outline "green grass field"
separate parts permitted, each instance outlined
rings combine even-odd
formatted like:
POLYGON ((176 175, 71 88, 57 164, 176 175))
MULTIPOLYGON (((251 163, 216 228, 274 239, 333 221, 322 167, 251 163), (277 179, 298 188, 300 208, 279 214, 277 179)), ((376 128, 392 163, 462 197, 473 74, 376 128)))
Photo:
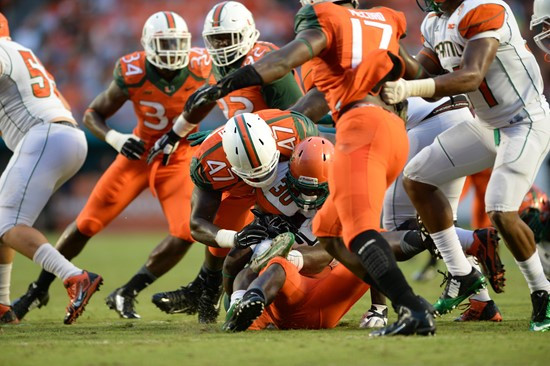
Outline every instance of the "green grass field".
MULTIPOLYGON (((58 281, 52 285, 50 304, 46 307, 30 312, 21 324, 4 326, 0 330, 0 365, 214 365, 417 365, 549 365, 550 333, 533 333, 527 331, 530 309, 528 289, 507 249, 502 247, 508 277, 506 293, 494 296, 505 320, 500 324, 480 323, 463 324, 452 321, 459 311, 438 319, 436 337, 401 337, 378 339, 369 339, 367 331, 358 328, 358 321, 370 303, 368 294, 352 308, 336 329, 319 331, 268 331, 225 334, 220 329, 223 313, 215 325, 198 325, 196 316, 163 314, 150 302, 151 295, 156 292, 175 289, 193 279, 202 261, 203 246, 196 245, 179 265, 140 294, 137 308, 142 320, 124 320, 106 306, 103 300, 112 290, 126 282, 144 262, 149 252, 164 234, 114 234, 104 233, 93 239, 80 257, 74 261, 77 265, 101 274, 105 278, 102 290, 93 297, 85 312, 74 325, 68 326, 62 324, 67 298, 63 285, 58 281)), ((18 256, 15 261, 12 279, 12 300, 22 294, 38 273, 39 268, 28 259, 18 256)), ((433 302, 439 296, 441 275, 427 283, 412 283, 416 292, 433 302)), ((408 276, 425 262, 426 257, 422 256, 400 266, 408 276)), ((392 313, 389 320, 393 320, 397 317, 392 313)))

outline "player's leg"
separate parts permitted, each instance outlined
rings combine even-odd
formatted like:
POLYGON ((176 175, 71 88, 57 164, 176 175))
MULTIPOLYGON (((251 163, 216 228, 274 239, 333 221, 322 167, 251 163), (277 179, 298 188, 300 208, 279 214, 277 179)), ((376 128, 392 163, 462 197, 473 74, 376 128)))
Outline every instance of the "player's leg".
POLYGON ((487 189, 486 202, 486 209, 492 221, 499 231, 515 259, 528 284, 531 294, 533 313, 530 330, 537 331, 543 331, 550 330, 550 305, 548 299, 550 288, 550 282, 546 279, 540 259, 537 252, 533 232, 519 217, 518 210, 525 195, 530 188, 538 170, 550 147, 550 128, 548 124, 549 120, 542 119, 529 124, 521 124, 499 129, 500 137, 495 164, 487 189))
POLYGON ((405 168, 404 186, 416 209, 448 268, 450 273, 444 292, 436 304, 436 310, 440 313, 445 313, 456 307, 459 303, 484 286, 485 280, 481 273, 474 270, 463 253, 454 225, 454 209, 440 187, 447 183, 463 176, 469 175, 493 165, 495 154, 492 142, 493 132, 472 121, 468 121, 456 125, 438 136, 435 142, 424 149, 411 160, 405 168))
POLYGON ((190 200, 193 184, 188 174, 181 173, 188 171, 191 157, 192 149, 187 150, 178 150, 168 166, 160 166, 153 173, 149 172, 148 176, 155 174, 154 178, 149 179, 158 198, 169 225, 169 234, 155 247, 142 267, 122 286, 114 290, 106 299, 106 304, 123 318, 140 318, 135 309, 135 299, 140 292, 175 266, 183 257, 193 243, 189 228, 190 206, 190 200))
MULTIPOLYGON (((131 161, 119 154, 116 159, 100 178, 91 193, 86 204, 73 223, 68 226, 57 241, 56 248, 65 256, 70 259, 79 254, 91 237, 98 233, 114 219, 147 185, 147 178, 144 172, 146 168, 145 162, 131 161)), ((26 293, 14 302, 14 308, 17 314, 22 317, 34 307, 45 305, 43 300, 48 298, 48 290, 55 277, 51 272, 43 270, 36 281, 30 284, 26 293)))
POLYGON ((11 248, 5 245, 0 244, 0 324, 15 324, 19 322, 19 320, 16 315, 11 306, 10 295, 10 288, 12 264, 16 252, 11 248))
POLYGON ((77 268, 57 251, 40 232, 32 227, 39 214, 53 193, 80 169, 85 159, 87 148, 84 133, 76 128, 54 124, 46 124, 31 128, 15 150, 14 154, 0 180, 0 239, 2 244, 10 247, 31 259, 45 270, 62 279, 71 299, 64 322, 69 325, 81 314, 89 299, 99 287, 102 281, 101 276, 77 268), (77 287, 82 295, 77 297, 77 287))

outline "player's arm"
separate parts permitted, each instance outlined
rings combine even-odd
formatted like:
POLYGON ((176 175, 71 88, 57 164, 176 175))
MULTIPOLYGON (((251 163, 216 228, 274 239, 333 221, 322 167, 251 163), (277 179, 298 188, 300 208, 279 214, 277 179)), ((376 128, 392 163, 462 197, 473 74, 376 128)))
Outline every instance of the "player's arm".
POLYGON ((289 109, 300 113, 311 119, 312 121, 316 123, 324 117, 330 110, 326 101, 323 93, 319 91, 315 86, 307 92, 306 95, 301 98, 291 107, 289 109))
POLYGON ((400 44, 399 55, 404 61, 405 65, 405 72, 403 78, 408 80, 412 80, 426 78, 431 76, 429 71, 426 70, 424 66, 419 60, 412 56, 408 52, 403 45, 400 44))
POLYGON ((196 186, 193 191, 191 199, 191 208, 190 223, 191 233, 194 239, 209 246, 224 248, 232 248, 234 247, 245 248, 255 244, 259 244, 263 240, 268 237, 267 229, 254 224, 250 224, 240 231, 229 230, 223 229, 213 224, 216 214, 221 203, 222 193, 218 191, 202 189, 196 186))
POLYGON ((298 33, 295 39, 280 49, 275 51, 271 52, 252 65, 248 65, 239 69, 223 78, 215 85, 202 88, 195 92, 188 100, 185 106, 185 111, 190 111, 198 107, 209 103, 223 97, 233 91, 247 87, 257 85, 265 85, 281 78, 287 74, 294 68, 304 63, 319 54, 326 47, 327 41, 326 37, 321 30, 313 29, 307 29, 298 33))
POLYGON ((132 134, 124 134, 112 129, 107 125, 106 120, 120 109, 123 104, 128 100, 127 94, 113 81, 106 90, 101 93, 94 99, 85 112, 83 119, 84 125, 91 131, 93 135, 111 145, 115 150, 131 160, 139 160, 145 151, 144 142, 132 134))

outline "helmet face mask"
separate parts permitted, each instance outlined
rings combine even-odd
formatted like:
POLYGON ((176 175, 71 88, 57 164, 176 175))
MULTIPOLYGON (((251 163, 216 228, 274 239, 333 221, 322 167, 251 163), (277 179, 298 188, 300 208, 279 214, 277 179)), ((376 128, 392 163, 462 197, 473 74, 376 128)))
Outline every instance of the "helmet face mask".
POLYGON ((202 35, 207 49, 215 66, 227 66, 235 62, 245 56, 253 47, 259 37, 259 31, 256 29, 254 20, 252 15, 245 6, 237 2, 231 1, 226 1, 218 4, 211 9, 207 15, 205 21, 202 35))
POLYGON ((172 12, 158 12, 149 17, 144 26, 141 42, 146 54, 147 60, 154 66, 162 69, 175 70, 183 68, 188 65, 189 59, 188 55, 191 47, 191 34, 188 32, 186 23, 180 16, 172 12))
POLYGON ((277 177, 277 169, 279 161, 280 152, 277 148, 276 142, 271 129, 264 120, 260 118, 257 114, 247 113, 243 113, 228 120, 222 133, 222 143, 224 151, 234 173, 246 183, 251 186, 261 188, 267 187, 274 182, 277 177))
POLYGON ((326 200, 329 194, 328 179, 329 170, 331 166, 334 153, 334 145, 329 141, 320 137, 310 137, 298 144, 295 148, 290 160, 289 169, 286 174, 287 186, 290 195, 298 206, 306 211, 320 208, 326 200))
POLYGON ((420 0, 416 0, 418 6, 419 6, 422 11, 427 12, 435 12, 440 13, 441 11, 440 4, 444 3, 447 0, 423 0, 424 5, 420 5, 420 0))
POLYGON ((538 47, 542 50, 548 54, 550 54, 550 0, 535 0, 533 8, 533 14, 530 23, 530 29, 539 31, 533 38, 538 47))

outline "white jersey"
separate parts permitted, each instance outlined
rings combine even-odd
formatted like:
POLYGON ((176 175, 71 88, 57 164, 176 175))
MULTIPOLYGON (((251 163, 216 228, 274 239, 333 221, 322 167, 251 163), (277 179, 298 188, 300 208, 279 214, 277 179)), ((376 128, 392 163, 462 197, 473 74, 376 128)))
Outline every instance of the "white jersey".
POLYGON ((408 103, 407 112, 407 118, 406 129, 409 130, 415 127, 423 121, 434 109, 450 100, 450 97, 444 97, 437 101, 432 103, 428 102, 420 97, 411 97, 407 99, 408 103))
POLYGON ((505 127, 517 123, 530 123, 549 114, 547 101, 543 94, 543 83, 539 67, 534 56, 527 48, 511 9, 503 0, 466 0, 449 16, 432 12, 424 20, 421 26, 421 31, 425 41, 424 46, 431 49, 436 53, 443 68, 450 72, 460 67, 463 52, 468 41, 484 38, 495 38, 500 42, 495 58, 478 90, 468 93, 468 97, 482 123, 491 128, 505 127))
POLYGON ((54 80, 31 50, 6 38, 0 38, 0 130, 7 146, 13 151, 19 142, 30 128, 38 124, 48 123, 55 119, 65 119, 69 121, 75 121, 71 112, 65 108, 57 93, 54 80))

